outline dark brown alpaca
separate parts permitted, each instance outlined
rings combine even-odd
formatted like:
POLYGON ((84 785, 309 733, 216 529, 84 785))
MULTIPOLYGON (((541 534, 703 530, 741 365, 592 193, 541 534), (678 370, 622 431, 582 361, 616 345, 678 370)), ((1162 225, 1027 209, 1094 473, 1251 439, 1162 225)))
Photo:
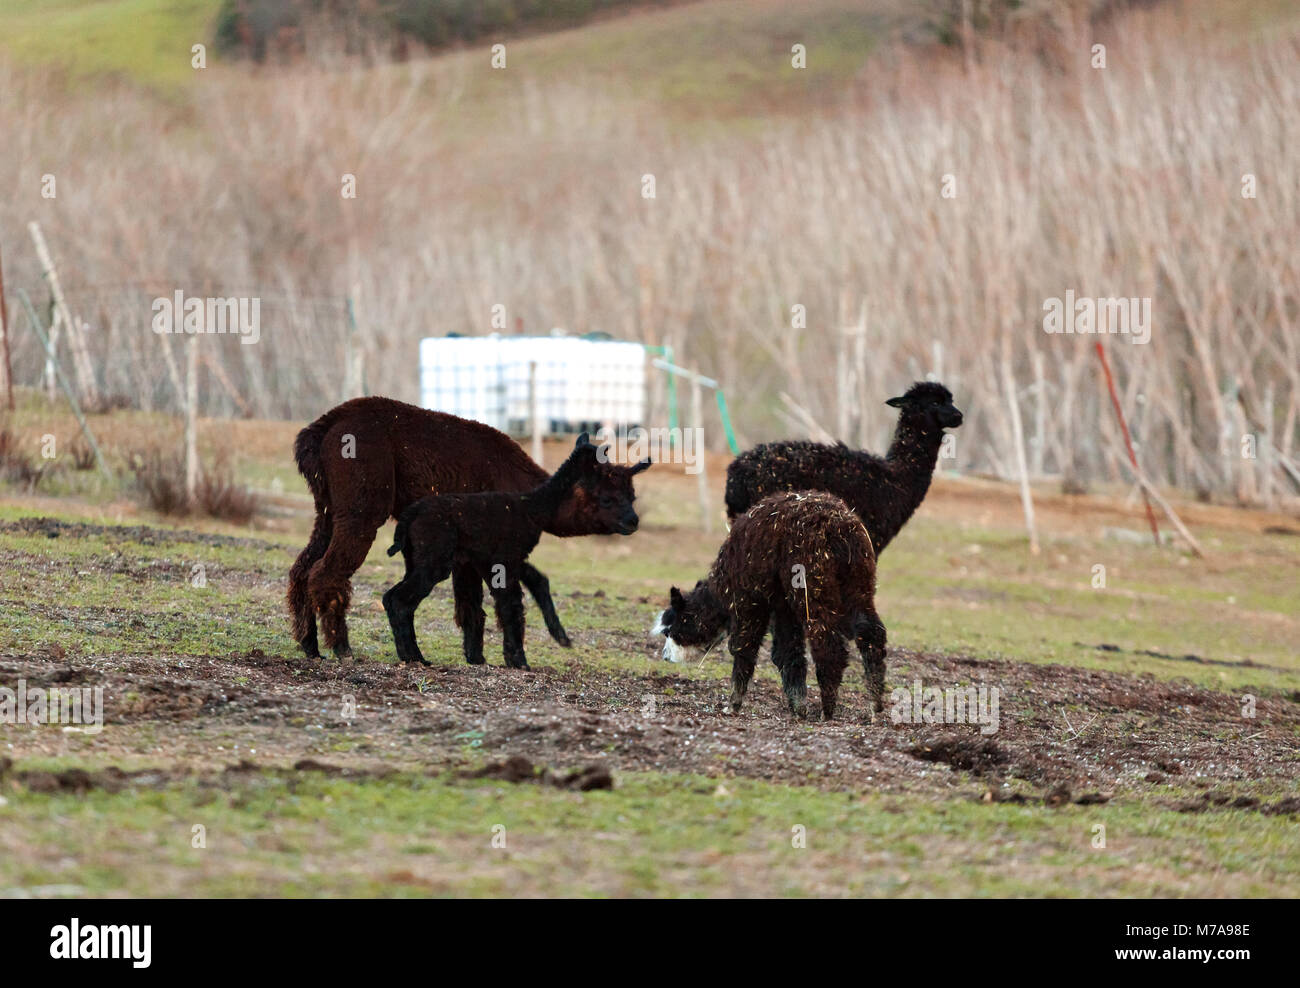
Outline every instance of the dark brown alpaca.
MULTIPOLYGON (((953 404, 951 391, 938 382, 917 382, 904 394, 885 403, 901 410, 894 437, 885 457, 839 445, 828 445, 799 440, 760 445, 736 458, 728 469, 725 496, 729 518, 738 516, 766 497, 778 491, 818 490, 839 496, 865 524, 877 558, 915 512, 929 490, 946 429, 961 426, 963 415, 953 404)), ((790 655, 803 655, 805 646, 799 627, 777 613, 774 619, 772 659, 779 669, 790 655)))
MULTIPOLYGON (((512 439, 490 426, 381 397, 357 398, 335 407, 298 433, 294 448, 295 460, 315 500, 316 520, 308 543, 291 568, 287 596, 295 638, 309 657, 320 657, 315 614, 320 614, 323 639, 339 658, 351 657, 345 617, 351 598, 351 577, 365 559, 380 527, 428 493, 525 492, 540 486, 549 476, 512 439)), ((597 483, 581 489, 545 530, 553 535, 630 534, 636 528, 635 515, 620 517, 608 509, 632 492, 632 477, 649 463, 628 467, 602 463, 597 483)), ((484 621, 481 578, 469 567, 458 567, 452 572, 457 621, 468 639, 475 634, 481 642, 484 621)), ((519 578, 538 604, 549 632, 562 646, 571 644, 556 614, 545 574, 525 563, 519 578)))
MULTIPOLYGON (((582 487, 599 481, 599 452, 583 432, 570 456, 548 480, 526 494, 495 492, 429 495, 414 503, 400 514, 389 556, 401 551, 407 567, 404 578, 384 595, 383 602, 392 629, 399 661, 427 664, 418 646, 413 621, 415 610, 436 585, 446 579, 457 566, 470 568, 490 587, 503 640, 505 663, 510 668, 529 669, 524 652, 525 618, 519 574, 544 531, 582 487)), ((472 664, 483 664, 482 643, 466 641, 466 659, 472 664)), ((608 506, 621 517, 633 510, 630 490, 625 502, 608 506)))
POLYGON ((892 444, 884 457, 838 444, 828 445, 799 440, 759 445, 736 458, 728 468, 725 497, 729 516, 733 518, 771 494, 782 491, 819 490, 837 495, 863 520, 878 556, 908 521, 928 492, 946 429, 960 427, 963 418, 947 388, 936 382, 917 382, 902 396, 889 399, 886 404, 900 409, 900 416, 892 444))
MULTIPOLYGON (((667 634, 666 655, 676 646, 710 647, 727 635, 733 660, 731 708, 738 712, 754 671, 758 652, 770 622, 798 629, 800 647, 777 660, 790 711, 800 717, 807 716, 806 662, 801 644, 805 635, 809 641, 826 720, 834 717, 842 675, 850 660, 846 642, 855 642, 863 661, 873 711, 883 711, 886 633, 874 606, 876 558, 862 521, 838 497, 820 492, 794 492, 770 496, 737 518, 706 579, 685 595, 673 586, 668 609, 662 612, 654 632, 667 634)), ((774 651, 783 644, 774 638, 774 651)))

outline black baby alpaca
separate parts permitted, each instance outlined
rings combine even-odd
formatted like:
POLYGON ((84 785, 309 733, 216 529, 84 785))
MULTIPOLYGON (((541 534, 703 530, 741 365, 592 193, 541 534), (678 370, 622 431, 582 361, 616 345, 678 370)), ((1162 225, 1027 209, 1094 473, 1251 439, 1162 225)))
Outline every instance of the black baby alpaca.
MULTIPOLYGON (((413 617, 420 602, 456 569, 471 569, 490 589, 502 634, 505 663, 512 668, 528 669, 524 649, 524 608, 520 581, 526 559, 557 515, 567 508, 582 487, 592 484, 598 473, 598 450, 583 432, 569 457, 547 481, 527 493, 491 492, 426 496, 408 507, 399 518, 389 556, 401 551, 407 564, 404 578, 384 594, 383 601, 394 635, 399 660, 427 664, 416 642, 413 617)), ((601 508, 618 517, 624 531, 633 532, 638 524, 629 484, 619 503, 601 504, 601 508)), ((470 664, 482 664, 482 613, 479 609, 477 626, 462 623, 466 659, 470 664)))
POLYGON ((799 632, 774 639, 773 651, 791 712, 803 718, 807 713, 803 636, 809 641, 826 720, 834 716, 841 679, 849 660, 847 641, 856 644, 864 663, 870 701, 875 712, 883 711, 886 631, 874 608, 876 562, 872 544, 860 519, 837 497, 821 492, 781 493, 765 499, 736 520, 706 579, 686 595, 672 587, 670 608, 663 612, 656 628, 679 646, 711 645, 727 634, 733 659, 731 707, 738 712, 754 672, 758 651, 770 623, 799 632))

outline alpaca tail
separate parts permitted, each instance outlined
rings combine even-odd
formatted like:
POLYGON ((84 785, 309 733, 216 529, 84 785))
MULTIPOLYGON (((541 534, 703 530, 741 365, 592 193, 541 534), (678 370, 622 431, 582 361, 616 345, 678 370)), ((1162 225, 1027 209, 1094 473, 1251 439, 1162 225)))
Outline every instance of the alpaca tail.
POLYGON ((399 516, 394 532, 394 541, 387 551, 387 556, 394 556, 405 548, 409 533, 409 527, 414 515, 414 504, 399 516))
POLYGON ((325 477, 322 471, 321 450, 325 435, 333 423, 329 412, 300 431, 295 439, 294 448, 294 457, 299 471, 306 481, 318 508, 328 504, 328 496, 325 477))
POLYGON ((738 458, 732 462, 727 471, 724 500, 728 522, 732 521, 739 515, 743 514, 756 502, 747 482, 750 471, 747 463, 738 458))

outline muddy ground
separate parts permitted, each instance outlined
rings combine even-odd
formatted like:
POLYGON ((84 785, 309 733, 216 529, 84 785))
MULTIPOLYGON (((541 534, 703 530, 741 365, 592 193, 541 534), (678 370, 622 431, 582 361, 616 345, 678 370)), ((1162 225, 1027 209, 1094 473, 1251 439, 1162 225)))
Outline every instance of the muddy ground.
MULTIPOLYGON (((177 773, 222 773, 246 758, 265 766, 321 765, 350 771, 429 770, 518 758, 555 771, 593 769, 742 776, 834 790, 932 793, 967 798, 1095 802, 1137 793, 1189 811, 1231 804, 1273 813, 1300 811, 1297 800, 1283 801, 1299 776, 1300 696, 1260 697, 1252 718, 1242 716, 1242 698, 1181 684, 1086 670, 890 650, 890 689, 911 683, 993 685, 1000 689, 999 730, 987 737, 974 725, 895 725, 887 713, 867 723, 859 669, 848 672, 842 720, 800 722, 789 717, 769 662, 739 715, 723 713, 724 680, 691 677, 656 660, 653 644, 643 636, 608 632, 609 647, 646 653, 645 672, 540 666, 529 672, 461 665, 414 669, 365 660, 321 663, 262 654, 178 658, 165 655, 78 659, 75 664, 56 654, 0 657, 0 681, 26 680, 29 687, 96 682, 105 686, 105 734, 76 745, 105 767, 123 759, 156 767, 140 784, 156 784, 177 773), (1243 801, 1229 787, 1241 781, 1274 782, 1282 798, 1243 801)), ((68 754, 69 735, 55 730, 24 734, 16 781, 23 756, 68 754)), ((39 787, 122 786, 133 780, 111 773, 102 780, 37 778, 39 787)))

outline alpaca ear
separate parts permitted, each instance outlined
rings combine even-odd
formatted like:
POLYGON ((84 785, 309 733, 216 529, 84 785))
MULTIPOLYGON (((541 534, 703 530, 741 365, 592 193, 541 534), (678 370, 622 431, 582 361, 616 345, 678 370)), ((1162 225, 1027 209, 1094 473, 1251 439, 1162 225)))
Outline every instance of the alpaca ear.
POLYGON ((582 449, 591 445, 589 438, 588 433, 584 431, 578 437, 575 444, 575 449, 582 449))
POLYGON ((897 408, 901 408, 905 403, 905 397, 894 397, 889 399, 885 403, 886 405, 897 408))
POLYGON ((628 469, 629 476, 637 474, 649 468, 652 464, 651 458, 647 457, 628 469))
POLYGON ((675 586, 670 589, 670 601, 671 609, 675 611, 681 611, 685 609, 685 601, 679 589, 675 586))

